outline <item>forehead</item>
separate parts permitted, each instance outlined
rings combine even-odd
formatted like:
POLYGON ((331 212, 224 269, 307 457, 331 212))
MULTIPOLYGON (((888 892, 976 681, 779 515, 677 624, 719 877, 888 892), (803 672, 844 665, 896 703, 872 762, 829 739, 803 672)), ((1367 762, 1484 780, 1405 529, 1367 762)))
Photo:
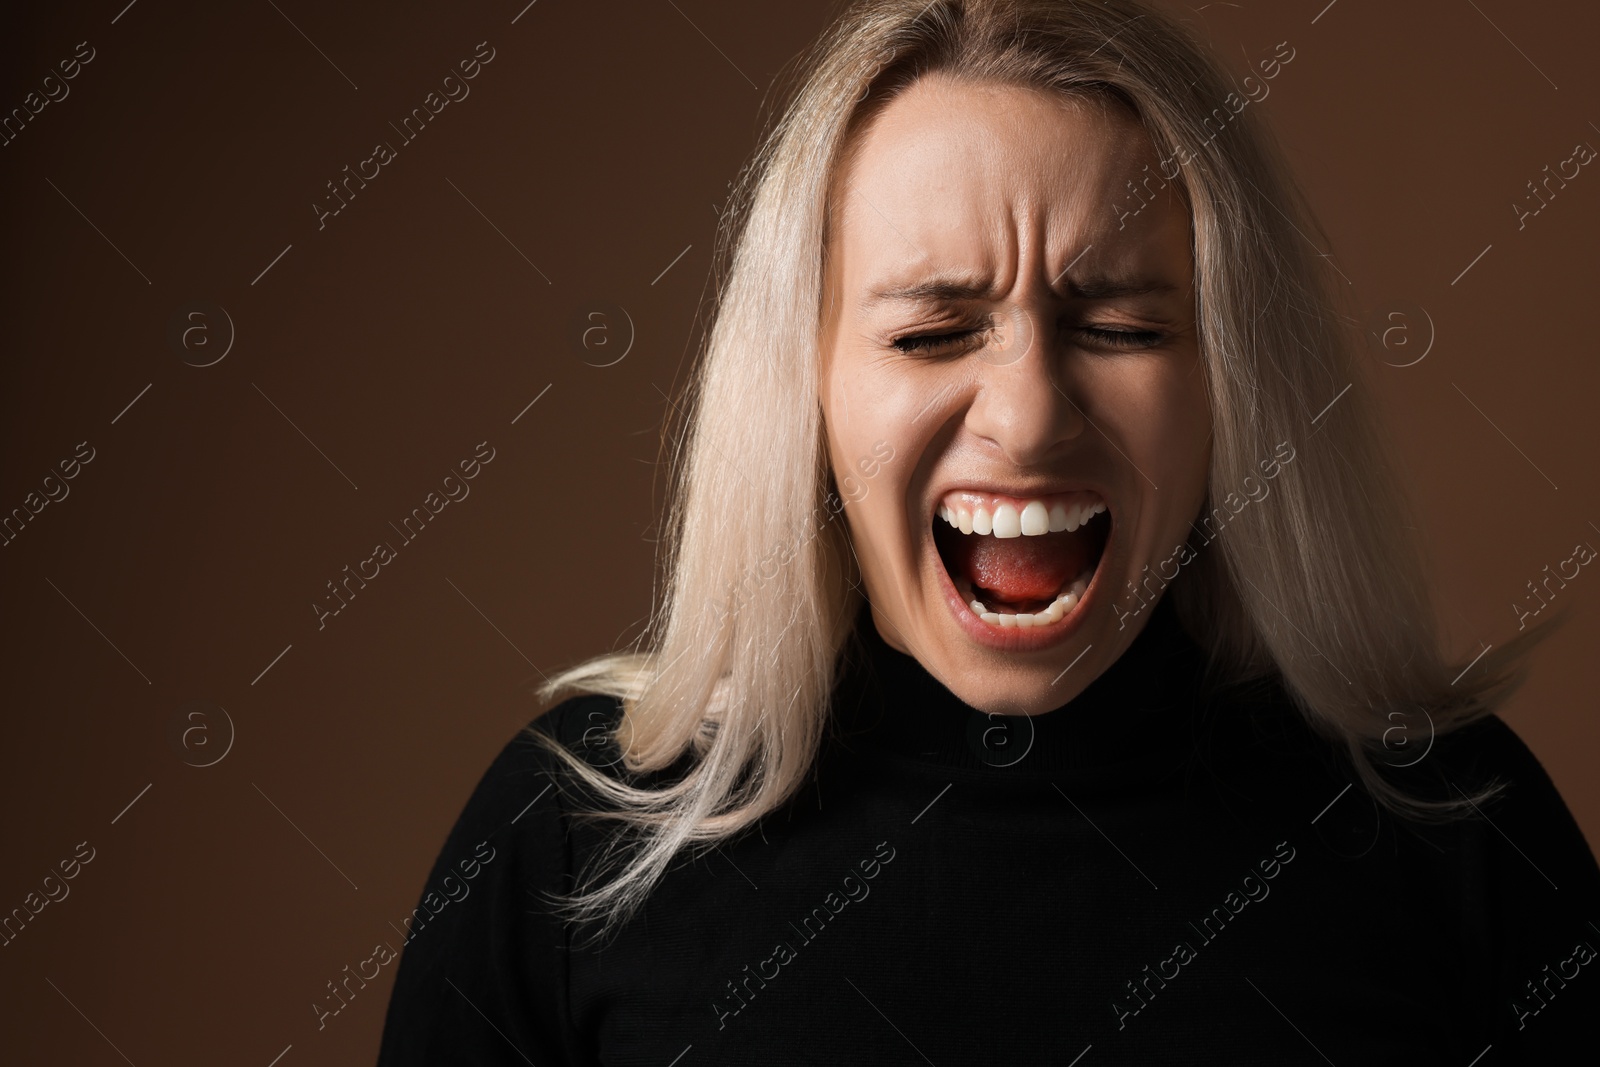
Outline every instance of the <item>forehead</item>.
POLYGON ((1126 225, 1121 216, 1130 202, 1129 180, 1159 174, 1157 153, 1140 121, 1121 105, 1102 97, 1066 96, 1035 89, 932 75, 918 80, 879 111, 856 134, 832 184, 830 241, 850 276, 896 268, 925 268, 934 263, 984 270, 1023 248, 1050 256, 1094 246, 1094 260, 1105 266, 1130 265, 1181 230, 1186 248, 1188 215, 1175 200, 1142 211, 1136 225, 1126 225))
POLYGON ((1036 88, 935 74, 919 78, 876 112, 854 136, 851 180, 862 180, 876 164, 898 164, 909 172, 928 162, 956 162, 992 175, 997 167, 1029 177, 1046 177, 1066 172, 1086 176, 1097 161, 1126 163, 1153 150, 1140 122, 1124 106, 1103 95, 1055 93, 1036 88))

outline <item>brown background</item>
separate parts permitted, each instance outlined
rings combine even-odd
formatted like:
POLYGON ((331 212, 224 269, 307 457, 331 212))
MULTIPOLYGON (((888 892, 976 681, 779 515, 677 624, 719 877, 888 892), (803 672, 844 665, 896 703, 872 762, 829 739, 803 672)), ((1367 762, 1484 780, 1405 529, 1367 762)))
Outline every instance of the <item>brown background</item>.
MULTIPOLYGON (((319 1032, 311 1006, 334 976, 392 942, 460 805, 496 751, 537 709, 527 693, 543 672, 636 636, 649 605, 666 404, 699 338, 717 212, 757 133, 759 104, 776 74, 827 20, 826 4, 691 0, 323 6, 296 0, 212 4, 114 0, 80 5, 8 5, 0 18, 0 107, 9 112, 84 40, 97 55, 0 155, 5 341, 0 512, 18 505, 83 440, 96 458, 0 554, 6 635, 2 912, 10 912, 83 840, 97 851, 70 887, 0 952, 1 1041, 8 1062, 343 1064, 373 1059, 393 966, 319 1032), (497 455, 456 502, 320 632, 310 605, 347 563, 352 566, 484 439, 497 455), (197 369, 168 342, 169 322, 191 300, 225 307, 237 335, 225 360, 197 369), (236 735, 224 760, 194 768, 170 734, 181 707, 197 699, 225 707, 236 735), (411 145, 389 130, 483 40, 496 57, 411 145), (320 231, 311 204, 379 139, 397 143, 399 157, 320 231), (581 347, 583 314, 610 307, 611 348, 581 347)), ((1525 584, 1585 540, 1600 545, 1593 309, 1600 177, 1586 170, 1520 232, 1511 206, 1541 169, 1600 139, 1593 50, 1600 14, 1573 4, 1495 0, 1297 0, 1196 5, 1187 12, 1238 69, 1285 40, 1296 50, 1264 103, 1326 223, 1332 262, 1370 313, 1409 307, 1410 347, 1374 352, 1375 376, 1418 498, 1453 647, 1466 658, 1510 635, 1525 584)), ((1560 595, 1577 610, 1505 715, 1544 762, 1592 841, 1600 838, 1593 656, 1600 577, 1588 569, 1560 595)), ((186 754, 222 752, 228 728, 215 713, 186 754)), ((227 328, 213 311, 205 335, 221 346, 227 328)))

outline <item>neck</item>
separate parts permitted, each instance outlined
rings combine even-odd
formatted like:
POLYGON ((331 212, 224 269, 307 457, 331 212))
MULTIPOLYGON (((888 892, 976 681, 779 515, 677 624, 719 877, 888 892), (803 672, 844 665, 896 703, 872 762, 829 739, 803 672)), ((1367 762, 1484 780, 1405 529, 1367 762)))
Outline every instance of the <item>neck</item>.
POLYGON ((1145 627, 1122 656, 1073 699, 1048 712, 1032 716, 988 714, 955 696, 914 658, 891 647, 873 624, 870 607, 864 605, 844 651, 834 707, 837 740, 852 751, 876 753, 999 778, 1037 778, 1143 760, 1150 752, 1188 749, 1205 665, 1205 655, 1183 631, 1167 598, 1154 607, 1145 627))

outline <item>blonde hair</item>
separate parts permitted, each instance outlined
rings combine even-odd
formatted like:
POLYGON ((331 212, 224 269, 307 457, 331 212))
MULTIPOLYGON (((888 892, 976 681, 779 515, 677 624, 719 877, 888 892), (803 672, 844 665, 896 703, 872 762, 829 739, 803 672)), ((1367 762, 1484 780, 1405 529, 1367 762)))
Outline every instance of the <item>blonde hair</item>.
POLYGON ((1242 681, 1276 675, 1314 730, 1343 744, 1367 790, 1393 810, 1423 819, 1457 815, 1466 800, 1426 801, 1406 795, 1378 772, 1399 715, 1421 711, 1438 734, 1488 715, 1523 678, 1523 654, 1548 623, 1484 654, 1470 674, 1444 658, 1421 561, 1364 383, 1353 317, 1341 312, 1313 237, 1321 233, 1256 109, 1226 105, 1234 86, 1180 23, 1134 0, 865 0, 851 5, 801 60, 794 91, 740 179, 720 236, 717 298, 678 440, 664 554, 666 582, 637 650, 606 655, 561 672, 539 691, 544 700, 572 690, 613 696, 624 706, 615 739, 628 773, 688 769, 646 785, 601 771, 534 729, 601 801, 585 815, 620 824, 583 890, 556 903, 574 923, 602 918, 607 929, 628 919, 680 851, 708 849, 753 825, 796 793, 819 751, 838 659, 860 603, 827 456, 818 389, 818 341, 831 184, 862 122, 920 76, 933 73, 1112 101, 1139 117, 1163 160, 1181 160, 1175 178, 1191 209, 1198 330, 1210 393, 1214 431, 1207 516, 1284 441, 1294 459, 1276 480, 1273 503, 1226 513, 1227 535, 1198 551, 1169 589, 1182 625, 1207 651, 1213 678, 1242 681))

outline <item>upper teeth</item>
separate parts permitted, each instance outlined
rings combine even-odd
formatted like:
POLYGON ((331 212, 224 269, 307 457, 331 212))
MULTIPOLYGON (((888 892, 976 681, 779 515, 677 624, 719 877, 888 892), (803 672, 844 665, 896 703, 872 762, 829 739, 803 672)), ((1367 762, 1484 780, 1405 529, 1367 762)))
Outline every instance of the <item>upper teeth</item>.
POLYGON ((1029 500, 1019 509, 1012 503, 1001 503, 995 506, 956 504, 941 504, 937 514, 948 523, 962 532, 1008 538, 1077 530, 1094 516, 1106 510, 1105 502, 1098 500, 1048 504, 1041 500, 1029 500))

